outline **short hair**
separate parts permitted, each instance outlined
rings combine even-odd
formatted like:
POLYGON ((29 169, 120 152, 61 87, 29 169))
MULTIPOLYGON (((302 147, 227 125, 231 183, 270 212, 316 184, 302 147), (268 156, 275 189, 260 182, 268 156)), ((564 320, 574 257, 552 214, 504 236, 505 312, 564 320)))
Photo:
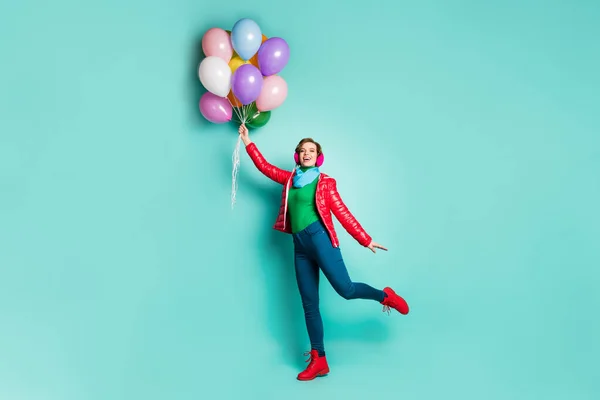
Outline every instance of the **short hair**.
POLYGON ((313 139, 311 138, 303 138, 298 144, 296 147, 295 151, 298 155, 299 154, 302 147, 305 143, 312 143, 316 145, 317 149, 317 155, 321 155, 322 151, 321 145, 313 139))

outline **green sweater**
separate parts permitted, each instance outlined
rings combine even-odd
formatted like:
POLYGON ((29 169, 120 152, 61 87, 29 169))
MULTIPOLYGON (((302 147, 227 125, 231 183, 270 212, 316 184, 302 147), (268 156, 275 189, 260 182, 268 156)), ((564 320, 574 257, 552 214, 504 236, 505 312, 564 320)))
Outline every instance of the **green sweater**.
MULTIPOLYGON (((319 219, 319 215, 316 206, 315 196, 318 182, 318 178, 301 188, 295 188, 292 186, 289 191, 288 200, 288 213, 291 224, 292 233, 296 233, 304 229, 309 225, 319 219)), ((308 168, 303 167, 301 171, 306 171, 308 168)))

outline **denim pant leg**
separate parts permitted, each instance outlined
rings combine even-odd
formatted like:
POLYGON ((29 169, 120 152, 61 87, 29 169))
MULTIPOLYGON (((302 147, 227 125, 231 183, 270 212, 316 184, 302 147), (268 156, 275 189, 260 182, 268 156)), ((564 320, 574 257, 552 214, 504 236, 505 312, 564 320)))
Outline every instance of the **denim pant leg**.
POLYGON ((375 300, 379 302, 383 301, 385 295, 383 291, 361 282, 353 282, 350 278, 339 247, 333 247, 330 239, 323 226, 311 235, 313 250, 316 261, 326 277, 336 292, 345 299, 366 299, 375 300))
POLYGON ((319 308, 319 268, 315 261, 311 259, 311 255, 303 245, 311 240, 304 231, 298 234, 294 235, 294 244, 295 274, 304 312, 307 331, 311 345, 311 349, 316 349, 321 356, 325 355, 324 344, 324 333, 323 324, 319 308))

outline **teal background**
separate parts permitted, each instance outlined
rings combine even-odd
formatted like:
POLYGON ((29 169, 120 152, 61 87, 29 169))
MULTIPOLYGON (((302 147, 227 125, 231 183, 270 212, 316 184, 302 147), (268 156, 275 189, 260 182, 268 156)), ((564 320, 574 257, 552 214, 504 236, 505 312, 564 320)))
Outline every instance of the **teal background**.
POLYGON ((599 397, 600 216, 599 29, 600 4, 592 1, 395 1, 335 3, 311 0, 295 3, 271 1, 106 1, 98 2, 19 0, 0 4, 0 399, 332 399, 591 399, 599 397), (291 238, 271 229, 279 206, 280 187, 260 175, 242 152, 237 206, 230 208, 231 156, 237 138, 235 125, 215 126, 202 119, 196 105, 203 90, 197 77, 200 38, 209 27, 230 28, 241 17, 255 18, 267 36, 281 36, 291 44, 291 61, 281 74, 289 83, 289 97, 267 125, 252 136, 268 159, 281 167, 292 168, 292 150, 300 138, 310 135, 322 143, 327 156, 323 171, 335 177, 344 200, 375 239, 390 249, 375 255, 357 244, 336 224, 351 277, 378 287, 391 285, 411 303, 411 314, 386 316, 376 302, 342 300, 326 283, 321 288, 327 347, 332 372, 329 377, 308 383, 296 382, 308 344, 293 274, 291 238))

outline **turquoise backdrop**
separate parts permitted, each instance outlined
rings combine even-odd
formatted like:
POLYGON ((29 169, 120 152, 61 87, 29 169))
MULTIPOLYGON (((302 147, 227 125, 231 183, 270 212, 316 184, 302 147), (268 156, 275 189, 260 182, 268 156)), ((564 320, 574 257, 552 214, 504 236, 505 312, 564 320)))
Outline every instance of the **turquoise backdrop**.
POLYGON ((19 0, 0 3, 0 398, 4 400, 305 399, 597 399, 600 395, 600 292, 600 141, 599 137, 600 3, 592 1, 381 1, 377 2, 273 1, 132 1, 19 0), (289 98, 252 137, 272 163, 291 169, 293 148, 301 137, 312 136, 323 144, 327 156, 323 171, 335 177, 345 202, 376 240, 390 249, 373 255, 336 225, 352 278, 380 287, 391 284, 411 304, 411 314, 386 316, 377 302, 341 300, 326 282, 321 289, 331 376, 308 383, 296 382, 308 343, 293 273, 291 237, 271 229, 279 206, 280 187, 260 175, 242 152, 236 208, 230 206, 232 154, 237 138, 235 125, 211 125, 200 116, 197 103, 203 90, 197 76, 201 35, 210 27, 229 29, 242 17, 255 18, 267 36, 285 37, 291 48, 291 61, 281 74, 289 84, 289 98))

